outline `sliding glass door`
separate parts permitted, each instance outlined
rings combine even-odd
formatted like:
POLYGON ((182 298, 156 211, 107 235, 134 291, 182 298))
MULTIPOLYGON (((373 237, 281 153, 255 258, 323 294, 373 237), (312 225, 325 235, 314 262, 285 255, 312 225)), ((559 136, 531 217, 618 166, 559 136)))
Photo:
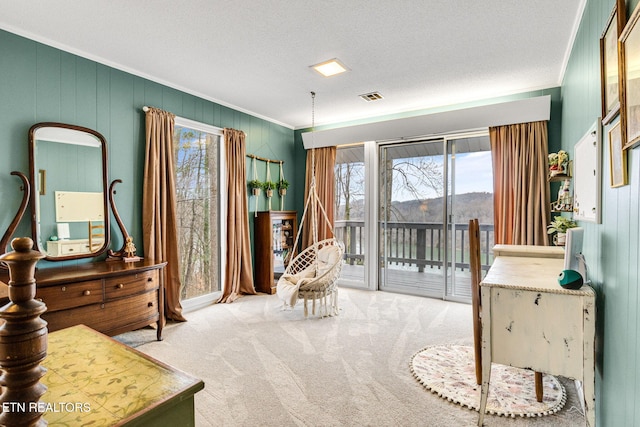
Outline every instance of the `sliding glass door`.
POLYGON ((378 227, 379 257, 379 289, 389 291, 464 301, 470 300, 469 254, 468 249, 468 221, 472 218, 479 218, 484 227, 483 239, 487 245, 492 243, 486 239, 493 236, 486 231, 492 228, 492 193, 491 160, 488 137, 484 134, 442 138, 406 143, 379 145, 379 195, 378 227))
POLYGON ((445 299, 469 301, 471 297, 469 266, 469 246, 468 225, 470 219, 478 218, 480 225, 481 259, 482 269, 487 270, 492 261, 490 252, 493 245, 493 181, 492 162, 488 135, 482 134, 448 139, 446 144, 448 156, 446 196, 447 200, 447 244, 450 248, 445 283, 445 299))
POLYGON ((444 153, 444 139, 428 141, 387 145, 380 146, 379 169, 379 239, 380 255, 379 289, 436 297, 442 297, 447 254, 446 247, 445 211, 443 192, 445 188, 446 166, 446 157, 444 153))

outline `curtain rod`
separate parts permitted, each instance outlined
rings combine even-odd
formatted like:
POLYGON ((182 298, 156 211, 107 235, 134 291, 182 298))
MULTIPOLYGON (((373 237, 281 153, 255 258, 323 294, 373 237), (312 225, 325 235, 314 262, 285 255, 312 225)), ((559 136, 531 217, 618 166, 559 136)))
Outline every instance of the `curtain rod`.
POLYGON ((262 157, 252 154, 248 154, 245 156, 252 158, 263 161, 271 163, 277 163, 282 164, 285 162, 282 160, 275 160, 262 157))
MULTIPOLYGON (((145 112, 145 113, 149 111, 150 107, 149 107, 145 105, 145 106, 142 107, 143 112, 145 112)), ((241 130, 241 131, 245 136, 246 138, 247 134, 245 131, 241 130)), ((189 119, 184 119, 187 120, 191 120, 189 119)), ((208 125, 206 126, 210 126, 212 125, 208 125)), ((221 128, 220 128, 221 130, 223 129, 221 128)))

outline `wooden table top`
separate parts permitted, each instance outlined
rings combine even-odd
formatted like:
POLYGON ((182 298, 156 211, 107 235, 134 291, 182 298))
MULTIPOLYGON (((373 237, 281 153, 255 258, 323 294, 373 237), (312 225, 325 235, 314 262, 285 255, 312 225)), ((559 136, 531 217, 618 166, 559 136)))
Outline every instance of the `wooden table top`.
POLYGON ((83 325, 78 325, 49 334, 47 356, 42 365, 48 370, 41 382, 49 388, 40 401, 49 404, 43 418, 52 426, 84 425, 99 426, 123 425, 133 420, 137 420, 153 409, 185 396, 192 395, 205 387, 203 382, 83 325))

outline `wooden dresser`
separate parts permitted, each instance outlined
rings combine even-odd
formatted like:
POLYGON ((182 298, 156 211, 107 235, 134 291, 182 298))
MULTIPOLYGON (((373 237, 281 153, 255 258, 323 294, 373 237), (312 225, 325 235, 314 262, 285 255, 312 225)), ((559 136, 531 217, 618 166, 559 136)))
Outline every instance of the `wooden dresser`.
MULTIPOLYGON (((48 328, 50 332, 76 325, 83 324, 107 335, 115 335, 156 323, 158 340, 162 340, 162 327, 164 323, 164 298, 161 273, 166 263, 155 263, 143 259, 137 262, 103 261, 70 266, 41 269, 37 270, 35 275, 37 287, 36 298, 44 302, 48 309, 41 317, 48 322, 48 328)), ((0 271, 0 281, 8 283, 7 270, 0 271)))

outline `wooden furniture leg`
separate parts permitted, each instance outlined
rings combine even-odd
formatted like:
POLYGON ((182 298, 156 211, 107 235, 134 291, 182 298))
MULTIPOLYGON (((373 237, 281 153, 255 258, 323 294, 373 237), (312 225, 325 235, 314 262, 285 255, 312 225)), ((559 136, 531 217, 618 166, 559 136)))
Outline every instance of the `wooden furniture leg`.
POLYGON ((0 309, 0 360, 2 392, 0 396, 0 405, 2 409, 0 416, 0 426, 46 426, 47 422, 42 417, 44 409, 37 404, 47 388, 40 381, 47 370, 39 364, 45 359, 47 351, 47 323, 39 317, 47 310, 45 304, 34 299, 36 292, 36 283, 34 277, 36 262, 45 257, 40 252, 32 250, 33 242, 30 238, 17 238, 12 240, 11 245, 14 251, 0 256, 0 261, 8 266, 10 273, 10 279, 8 283, 8 294, 10 302, 0 309))
MULTIPOLYGON (((482 427, 487 403, 491 371, 491 337, 489 324, 487 321, 482 331, 482 374, 481 397, 479 409, 478 427, 482 427)), ((485 310, 490 311, 490 289, 482 289, 481 297, 486 301, 485 306, 485 310)))
MULTIPOLYGON (((482 326, 481 322, 482 314, 482 302, 480 296, 480 283, 482 278, 480 248, 480 241, 479 220, 474 218, 469 221, 469 240, 471 284, 473 319, 474 351, 476 380, 478 385, 482 385, 482 359, 481 344, 482 326)), ((535 392, 537 401, 542 403, 543 397, 543 378, 541 372, 535 372, 535 392)))
POLYGON ((540 372, 535 372, 535 387, 536 399, 538 402, 542 402, 543 398, 543 374, 540 372))

